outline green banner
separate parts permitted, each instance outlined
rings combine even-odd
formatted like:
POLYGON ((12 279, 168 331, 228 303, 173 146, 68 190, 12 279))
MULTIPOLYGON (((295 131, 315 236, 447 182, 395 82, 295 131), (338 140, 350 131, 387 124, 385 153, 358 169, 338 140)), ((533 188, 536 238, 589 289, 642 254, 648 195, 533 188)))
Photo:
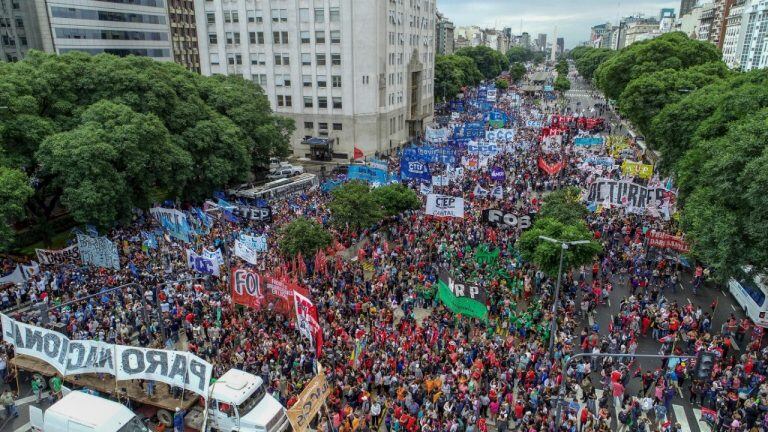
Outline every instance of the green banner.
POLYGON ((452 312, 465 316, 477 318, 488 321, 488 313, 485 300, 486 296, 485 291, 482 287, 457 284, 449 278, 445 278, 441 277, 438 283, 438 297, 452 312))
POLYGON ((479 264, 487 264, 494 265, 499 258, 500 250, 497 248, 491 251, 488 244, 481 244, 476 248, 475 253, 475 261, 479 264))

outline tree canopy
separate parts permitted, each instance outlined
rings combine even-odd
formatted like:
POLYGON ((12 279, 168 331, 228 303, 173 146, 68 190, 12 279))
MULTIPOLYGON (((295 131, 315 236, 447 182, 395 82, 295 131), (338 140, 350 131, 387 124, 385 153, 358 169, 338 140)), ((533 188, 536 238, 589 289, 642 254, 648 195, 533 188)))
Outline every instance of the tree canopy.
POLYGON ((469 57, 455 55, 437 56, 435 64, 435 76, 434 78, 435 100, 450 99, 457 95, 463 86, 472 86, 476 85, 482 81, 483 77, 474 61, 469 57))
POLYGON ((379 203, 370 192, 370 188, 368 184, 360 181, 351 181, 335 189, 331 192, 332 196, 330 207, 333 225, 343 229, 349 228, 358 231, 362 229, 369 228, 382 220, 384 216, 384 212, 379 203))
POLYGON ((602 250, 602 244, 593 240, 593 236, 582 220, 575 223, 564 223, 552 218, 539 218, 530 229, 523 232, 517 242, 517 248, 521 253, 523 259, 534 263, 551 276, 555 276, 558 272, 561 250, 561 245, 540 239, 540 235, 564 241, 591 240, 588 244, 570 246, 564 253, 564 269, 575 267, 590 263, 602 250))
POLYGON ((462 48, 456 51, 455 55, 467 57, 472 59, 485 79, 494 79, 501 74, 501 72, 507 68, 509 64, 507 57, 492 48, 485 46, 479 46, 475 47, 468 47, 462 48))
POLYGON ((594 73, 599 88, 611 99, 618 99, 630 81, 642 75, 667 69, 679 70, 702 64, 718 61, 721 56, 716 46, 711 43, 689 39, 683 32, 672 32, 660 36, 654 39, 635 43, 625 48, 601 64, 594 73))
POLYGON ((35 191, 30 187, 28 178, 22 171, 1 166, 0 164, 0 249, 7 248, 11 243, 14 237, 14 231, 11 224, 22 217, 24 213, 24 203, 35 191))
POLYGON ((516 63, 523 63, 534 60, 534 53, 531 49, 523 47, 518 46, 510 47, 506 54, 509 64, 516 63))
POLYGON ((510 76, 513 82, 516 82, 522 79, 526 74, 527 70, 525 66, 521 63, 514 63, 509 67, 510 76))
POLYGON ((556 190, 546 195, 543 199, 543 204, 537 215, 540 218, 550 218, 566 224, 572 224, 584 220, 588 214, 588 210, 582 202, 581 197, 581 190, 577 187, 568 187, 556 190))
POLYGON ((571 89, 571 84, 567 77, 564 75, 558 75, 554 82, 554 89, 561 92, 565 92, 571 89))
POLYGON ((294 257, 300 253, 306 258, 314 255, 318 250, 323 249, 331 244, 332 240, 331 234, 326 230, 317 222, 304 217, 300 217, 284 225, 280 231, 280 240, 278 243, 281 251, 285 256, 294 257))
POLYGON ((389 217, 397 215, 409 210, 414 210, 422 207, 422 202, 420 198, 414 190, 402 184, 390 184, 373 189, 372 194, 374 199, 383 210, 385 215, 389 217))
POLYGON ((573 56, 575 64, 577 70, 582 77, 588 80, 592 80, 595 72, 599 66, 616 54, 616 51, 605 48, 577 47, 582 49, 573 56))
POLYGON ((26 217, 46 221, 58 206, 63 205, 76 222, 96 224, 105 227, 129 217, 132 207, 146 208, 151 203, 148 195, 197 200, 230 183, 246 180, 254 167, 266 165, 270 156, 287 156, 293 121, 272 114, 267 98, 260 87, 237 76, 204 77, 187 71, 179 65, 138 57, 118 57, 106 54, 94 56, 76 52, 59 55, 30 52, 24 61, 13 63, 0 63, 0 105, 9 107, 0 111, 0 149, 6 166, 20 171, 34 180, 34 192, 24 203, 26 217))

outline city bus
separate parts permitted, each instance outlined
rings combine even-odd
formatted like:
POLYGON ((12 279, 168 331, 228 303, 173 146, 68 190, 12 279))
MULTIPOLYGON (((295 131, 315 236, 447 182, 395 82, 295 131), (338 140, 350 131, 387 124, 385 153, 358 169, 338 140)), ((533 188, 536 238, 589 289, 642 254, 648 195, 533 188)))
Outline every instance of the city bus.
POLYGON ((761 274, 755 275, 750 275, 751 268, 747 266, 743 268, 743 272, 728 281, 728 285, 731 293, 750 319, 758 326, 763 327, 768 327, 768 288, 765 284, 766 280, 765 275, 761 274))
POLYGON ((250 188, 240 188, 228 191, 232 195, 243 198, 252 199, 261 199, 266 200, 282 198, 297 193, 303 193, 314 187, 319 186, 319 180, 315 174, 304 173, 296 176, 277 180, 263 184, 263 185, 250 188))

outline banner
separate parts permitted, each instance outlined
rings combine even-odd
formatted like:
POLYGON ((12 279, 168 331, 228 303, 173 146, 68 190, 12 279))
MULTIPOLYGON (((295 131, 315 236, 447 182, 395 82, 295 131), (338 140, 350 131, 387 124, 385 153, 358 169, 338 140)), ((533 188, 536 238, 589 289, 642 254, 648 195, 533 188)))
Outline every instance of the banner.
POLYGON ((558 173, 563 168, 564 164, 562 161, 549 165, 543 158, 539 157, 538 161, 538 165, 540 169, 541 169, 545 172, 550 175, 554 175, 558 173))
POLYGON ((450 137, 451 133, 450 129, 442 128, 434 129, 436 128, 427 127, 425 131, 425 140, 429 142, 435 142, 435 143, 447 141, 450 137))
POLYGON ((389 176, 387 171, 366 166, 360 165, 349 165, 347 177, 350 180, 359 180, 371 183, 386 184, 389 182, 389 176))
POLYGON ((526 121, 526 127, 533 128, 542 128, 543 124, 543 122, 539 121, 530 120, 526 121))
POLYGON ((604 203, 624 207, 630 207, 642 209, 649 207, 657 207, 661 208, 663 204, 671 205, 675 198, 676 194, 661 187, 646 187, 624 180, 613 180, 605 178, 599 178, 589 186, 586 202, 604 203))
POLYGON ((453 148, 447 147, 440 147, 425 145, 427 146, 414 147, 410 147, 403 150, 403 159, 412 160, 412 161, 419 160, 428 163, 435 163, 454 164, 456 160, 455 151, 453 148))
POLYGON ((267 206, 265 207, 255 207, 244 205, 237 205, 233 210, 236 216, 244 219, 258 222, 271 223, 272 221, 272 208, 267 206))
POLYGON ((231 288, 233 303, 252 308, 259 308, 264 298, 264 294, 262 290, 260 276, 251 270, 248 269, 234 268, 231 275, 231 288))
POLYGON ((441 272, 438 284, 438 297, 446 307, 455 313, 484 320, 488 320, 487 301, 487 296, 484 288, 479 286, 457 283, 444 272, 441 272))
POLYGON ((493 167, 490 174, 491 175, 491 179, 498 182, 503 182, 506 178, 506 174, 503 168, 499 167, 493 167))
POLYGON ((294 404, 287 411, 288 418, 295 432, 306 432, 309 428, 310 423, 314 418, 327 399, 331 392, 331 386, 328 385, 324 372, 319 372, 306 386, 294 404))
POLYGON ((93 237, 83 234, 77 234, 78 247, 83 264, 112 269, 116 270, 120 270, 120 262, 117 248, 115 244, 106 237, 93 237))
POLYGON ((242 233, 239 236, 239 240, 250 248, 258 252, 267 252, 267 238, 265 234, 259 235, 255 235, 253 236, 242 233))
POLYGON ((450 110, 459 113, 464 112, 465 108, 464 101, 462 100, 451 100, 449 106, 450 104, 450 110))
POLYGON ((388 171, 388 163, 387 161, 375 158, 371 158, 373 159, 368 160, 368 165, 373 168, 382 170, 387 171, 388 171))
POLYGON ((495 143, 499 141, 510 142, 515 139, 516 131, 515 129, 496 129, 494 130, 490 130, 485 132, 485 138, 487 141, 495 143))
POLYGON ((494 199, 501 200, 503 199, 504 191, 503 187, 501 185, 497 185, 491 190, 490 194, 494 199))
POLYGON ((196 253, 196 252, 190 249, 186 249, 188 267, 197 272, 203 274, 219 276, 220 266, 212 260, 196 253))
POLYGON ((426 184, 422 183, 421 185, 420 183, 420 193, 423 195, 428 195, 433 193, 433 188, 431 184, 426 184))
POLYGON ((420 160, 410 160, 403 158, 400 165, 400 172, 402 180, 413 180, 411 179, 428 180, 431 178, 430 172, 427 164, 420 160))
POLYGON ((262 276, 261 280, 265 298, 265 303, 279 313, 288 318, 294 318, 295 314, 294 293, 297 292, 308 298, 309 294, 307 289, 300 286, 289 281, 267 276, 262 276))
POLYGON ((605 166, 608 167, 612 167, 616 161, 610 157, 605 157, 593 156, 585 159, 584 162, 588 164, 605 166))
POLYGON ((477 183, 473 191, 473 195, 477 198, 485 198, 489 195, 489 191, 483 188, 478 184, 477 183))
POLYGON ((63 249, 57 250, 34 249, 35 250, 39 263, 48 265, 55 264, 61 265, 69 261, 80 261, 80 255, 77 245, 73 245, 63 249))
POLYGON ((432 181, 432 186, 442 187, 447 186, 449 185, 450 179, 448 175, 441 175, 437 176, 432 176, 431 183, 432 181))
POLYGON ((186 352, 118 345, 115 345, 115 349, 117 361, 115 375, 117 380, 132 380, 141 379, 158 381, 190 391, 204 397, 208 397, 208 390, 213 368, 211 364, 191 353, 186 352))
POLYGON ((487 91, 486 100, 490 102, 495 102, 497 98, 497 90, 495 89, 488 89, 487 91))
POLYGON ((525 215, 519 216, 496 209, 487 209, 482 211, 482 221, 491 225, 523 230, 531 227, 531 215, 525 215))
POLYGON ((297 328, 304 337, 308 340, 315 349, 318 358, 320 357, 323 340, 322 335, 322 329, 319 323, 317 311, 316 307, 307 296, 305 296, 298 292, 294 292, 294 300, 297 323, 297 328))
POLYGON ((477 142, 471 141, 467 146, 468 153, 473 154, 483 155, 494 156, 499 154, 501 150, 497 144, 493 143, 488 143, 482 144, 477 142))
POLYGON ((439 217, 451 217, 464 218, 464 200, 463 198, 434 194, 427 195, 426 214, 439 217))
POLYGON ((603 137, 579 137, 574 139, 574 145, 578 147, 588 147, 598 145, 603 145, 603 137))
POLYGON ((648 241, 649 239, 648 245, 654 247, 666 249, 671 249, 683 254, 686 254, 690 252, 690 247, 682 237, 668 234, 658 231, 652 230, 647 233, 648 241))
POLYGON ((1 315, 4 341, 13 345, 16 353, 30 356, 46 362, 64 376, 87 373, 103 373, 113 375, 119 380, 148 379, 178 386, 206 397, 213 366, 189 352, 160 350, 110 344, 93 340, 71 340, 61 333, 16 321, 5 315, 1 315))
POLYGON ((252 265, 257 265, 258 261, 258 255, 257 251, 244 242, 239 239, 235 239, 234 251, 235 255, 240 258, 252 265))
POLYGON ((627 176, 634 177, 638 177, 644 179, 650 179, 653 175, 653 165, 644 164, 640 162, 625 160, 622 164, 622 173, 627 176))
POLYGON ((150 214, 160 223, 163 228, 167 230, 172 237, 185 242, 189 242, 189 235, 191 230, 189 222, 185 213, 177 210, 158 207, 150 208, 150 214))
POLYGON ((475 122, 471 123, 467 123, 454 127, 454 139, 458 140, 461 139, 477 139, 482 137, 485 132, 485 128, 483 124, 479 122, 475 122))
POLYGON ((218 248, 213 251, 208 251, 210 250, 203 248, 203 255, 204 257, 212 260, 215 264, 219 266, 224 265, 224 261, 222 252, 218 248))

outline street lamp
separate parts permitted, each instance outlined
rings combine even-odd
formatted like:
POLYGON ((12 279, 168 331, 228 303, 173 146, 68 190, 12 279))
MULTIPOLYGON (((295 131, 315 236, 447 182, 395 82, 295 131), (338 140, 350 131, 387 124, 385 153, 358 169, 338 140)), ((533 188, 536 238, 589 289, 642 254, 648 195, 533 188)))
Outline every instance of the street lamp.
POLYGON ((556 287, 554 301, 552 308, 551 325, 550 329, 549 348, 550 355, 554 356, 554 342, 557 329, 557 305, 559 301, 559 296, 561 284, 561 278, 563 270, 564 251, 570 246, 573 246, 591 243, 587 240, 563 241, 544 236, 539 236, 540 239, 551 243, 553 243, 561 245, 559 267, 556 287))

